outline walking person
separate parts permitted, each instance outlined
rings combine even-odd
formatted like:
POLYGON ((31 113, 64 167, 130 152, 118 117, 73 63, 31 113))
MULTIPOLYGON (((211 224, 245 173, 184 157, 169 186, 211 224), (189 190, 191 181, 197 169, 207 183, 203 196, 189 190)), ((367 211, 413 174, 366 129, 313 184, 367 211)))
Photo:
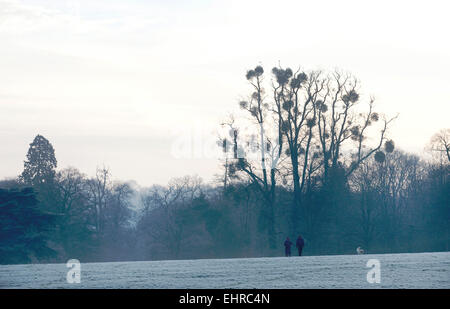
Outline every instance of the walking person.
POLYGON ((291 247, 293 243, 290 241, 289 237, 287 237, 284 243, 285 249, 285 253, 286 257, 292 256, 291 255, 291 247))
POLYGON ((302 251, 304 246, 304 240, 301 235, 299 235, 296 241, 296 246, 298 250, 298 255, 300 256, 302 255, 302 251))

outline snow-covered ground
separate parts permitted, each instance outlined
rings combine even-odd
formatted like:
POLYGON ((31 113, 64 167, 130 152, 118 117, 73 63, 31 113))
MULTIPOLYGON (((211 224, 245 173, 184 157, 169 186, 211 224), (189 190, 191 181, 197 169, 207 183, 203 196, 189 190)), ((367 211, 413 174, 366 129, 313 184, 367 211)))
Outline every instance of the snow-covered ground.
POLYGON ((362 255, 321 256, 235 259, 216 259, 138 262, 81 263, 81 283, 67 284, 66 275, 69 269, 63 264, 0 265, 0 288, 7 288, 263 288, 426 288, 450 288, 450 252, 435 253, 362 255), (369 259, 379 259, 381 268, 381 283, 368 283, 366 277, 368 270, 366 264, 369 259))

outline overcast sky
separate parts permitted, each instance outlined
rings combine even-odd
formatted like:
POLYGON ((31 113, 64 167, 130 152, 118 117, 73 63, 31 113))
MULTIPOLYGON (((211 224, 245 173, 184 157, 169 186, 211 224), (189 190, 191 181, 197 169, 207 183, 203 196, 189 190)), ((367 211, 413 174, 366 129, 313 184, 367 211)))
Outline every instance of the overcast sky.
POLYGON ((97 166, 107 165, 115 179, 136 180, 140 185, 163 184, 171 178, 195 173, 209 181, 218 170, 218 160, 201 158, 173 158, 173 143, 180 135, 199 134, 213 138, 217 126, 229 112, 236 110, 238 100, 249 91, 244 77, 246 70, 261 63, 268 71, 280 62, 284 66, 326 70, 337 68, 350 72, 361 80, 363 95, 374 95, 379 110, 389 115, 401 114, 389 133, 399 147, 419 154, 432 135, 442 128, 449 127, 450 103, 450 42, 448 38, 450 26, 446 1, 230 1, 194 1, 168 0, 138 1, 90 0, 82 1, 0 0, 0 178, 18 175, 22 170, 28 146, 36 134, 43 134, 55 147, 59 168, 74 166, 91 176, 97 166))

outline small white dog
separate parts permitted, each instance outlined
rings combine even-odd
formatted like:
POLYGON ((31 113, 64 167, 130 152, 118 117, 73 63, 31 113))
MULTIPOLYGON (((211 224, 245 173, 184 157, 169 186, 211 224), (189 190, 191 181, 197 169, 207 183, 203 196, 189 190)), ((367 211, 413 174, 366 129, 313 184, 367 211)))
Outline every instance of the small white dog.
POLYGON ((356 249, 357 254, 359 255, 364 254, 364 251, 359 245, 356 249))

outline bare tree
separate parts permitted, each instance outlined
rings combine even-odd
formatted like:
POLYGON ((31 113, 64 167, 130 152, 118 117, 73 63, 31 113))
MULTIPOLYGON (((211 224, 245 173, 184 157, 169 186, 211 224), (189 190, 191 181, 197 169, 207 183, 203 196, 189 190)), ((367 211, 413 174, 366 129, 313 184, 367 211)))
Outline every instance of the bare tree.
POLYGON ((358 84, 357 80, 349 74, 343 74, 337 71, 326 76, 320 71, 314 71, 307 73, 298 70, 295 74, 290 68, 284 69, 279 67, 272 70, 275 77, 273 85, 276 107, 275 112, 278 117, 280 130, 285 138, 288 148, 286 152, 290 159, 288 170, 288 174, 292 176, 294 194, 292 214, 292 229, 296 230, 298 212, 302 204, 302 196, 309 190, 314 176, 321 171, 322 185, 328 186, 329 170, 344 169, 343 182, 365 160, 378 151, 382 147, 389 124, 393 119, 384 119, 374 145, 367 151, 370 129, 382 117, 373 110, 374 102, 373 98, 366 104, 367 112, 358 112, 362 109, 360 97, 357 92, 358 84), (344 163, 343 155, 346 151, 352 153, 352 162, 347 167, 344 163))
POLYGON ((154 186, 144 195, 143 200, 145 207, 143 217, 141 220, 141 229, 149 239, 150 243, 163 248, 174 258, 179 258, 182 242, 185 238, 184 231, 185 226, 181 212, 182 210, 191 205, 193 200, 200 195, 202 180, 198 177, 187 177, 172 179, 167 187, 154 186))
POLYGON ((96 174, 94 178, 89 179, 87 182, 88 190, 88 196, 89 202, 91 206, 94 210, 96 227, 96 231, 100 237, 104 231, 105 215, 105 210, 107 206, 107 199, 109 190, 111 186, 111 177, 109 169, 104 167, 102 168, 97 168, 96 174))
POLYGON ((352 161, 350 165, 346 170, 345 175, 347 177, 365 160, 367 159, 381 148, 386 138, 386 133, 389 125, 395 118, 386 119, 378 113, 374 111, 374 99, 371 97, 369 102, 365 104, 366 108, 366 112, 357 112, 357 106, 360 110, 364 108, 358 92, 358 80, 349 74, 345 74, 335 71, 334 73, 326 77, 326 83, 320 98, 314 103, 318 108, 318 117, 317 126, 323 158, 323 177, 325 182, 328 177, 330 168, 336 168, 343 165, 340 161, 344 147, 348 144, 352 155, 352 161), (375 135, 375 142, 369 150, 368 140, 370 136, 369 129, 382 118, 382 124, 377 138, 375 135))
POLYGON ((132 188, 129 183, 115 183, 108 194, 107 201, 108 206, 105 210, 105 215, 104 215, 106 222, 110 227, 115 234, 118 230, 126 224, 131 212, 130 207, 130 199, 134 192, 132 188))
POLYGON ((442 155, 447 157, 448 162, 450 162, 450 129, 443 129, 437 133, 432 137, 430 142, 428 146, 429 151, 433 152, 438 154, 441 159, 442 155))
POLYGON ((76 168, 70 167, 59 171, 56 175, 56 182, 58 189, 59 195, 58 204, 60 207, 60 212, 64 214, 69 213, 75 203, 79 203, 86 197, 84 193, 85 185, 85 175, 81 174, 76 168))
POLYGON ((277 168, 281 159, 283 145, 281 130, 276 119, 272 116, 273 104, 265 102, 265 91, 263 85, 263 79, 264 69, 260 66, 258 66, 247 72, 246 77, 252 88, 252 93, 247 100, 244 100, 239 103, 240 107, 247 112, 250 120, 250 132, 246 132, 235 125, 234 121, 225 123, 230 130, 230 134, 233 157, 235 164, 228 167, 228 172, 233 176, 238 172, 242 173, 255 186, 262 197, 263 201, 263 210, 262 214, 267 222, 267 232, 269 244, 271 248, 275 248, 276 244, 275 217, 276 188, 277 178, 277 168), (244 133, 248 133, 247 137, 244 133))
POLYGON ((313 129, 315 122, 317 111, 315 103, 318 95, 325 85, 319 78, 321 72, 314 72, 308 75, 299 69, 295 74, 290 68, 276 68, 271 69, 274 76, 273 89, 273 95, 275 103, 275 107, 274 111, 277 116, 280 135, 279 143, 283 143, 284 136, 287 144, 286 154, 290 159, 290 164, 287 170, 289 176, 291 174, 294 193, 291 218, 292 220, 291 228, 293 233, 297 232, 296 228, 299 208, 301 203, 302 193, 309 176, 316 170, 310 156, 310 151, 313 145, 313 129))

